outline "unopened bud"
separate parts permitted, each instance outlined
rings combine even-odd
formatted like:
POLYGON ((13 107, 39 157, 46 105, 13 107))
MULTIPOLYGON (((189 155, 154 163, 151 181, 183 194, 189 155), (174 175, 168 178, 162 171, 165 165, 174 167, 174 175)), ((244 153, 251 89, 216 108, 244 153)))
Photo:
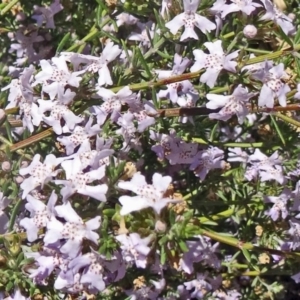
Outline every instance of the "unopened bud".
POLYGON ((158 232, 165 232, 166 230, 166 224, 163 222, 159 220, 157 220, 155 224, 155 230, 158 232))
POLYGON ((245 37, 250 38, 254 38, 257 34, 257 28, 253 25, 246 25, 244 28, 243 32, 245 37))
POLYGON ((17 176, 16 178, 15 176, 15 181, 17 184, 21 184, 23 182, 24 178, 21 176, 17 176))
POLYGON ((22 161, 21 164, 20 168, 21 166, 21 168, 25 168, 30 164, 26 161, 22 161))
POLYGON ((2 161, 1 167, 4 172, 7 172, 11 170, 11 165, 9 161, 4 161, 3 163, 2 161))
POLYGON ((6 114, 4 110, 2 109, 0 109, 0 122, 6 115, 6 114))
POLYGON ((289 13, 288 15, 288 19, 289 18, 293 21, 296 17, 297 16, 293 13, 289 13))

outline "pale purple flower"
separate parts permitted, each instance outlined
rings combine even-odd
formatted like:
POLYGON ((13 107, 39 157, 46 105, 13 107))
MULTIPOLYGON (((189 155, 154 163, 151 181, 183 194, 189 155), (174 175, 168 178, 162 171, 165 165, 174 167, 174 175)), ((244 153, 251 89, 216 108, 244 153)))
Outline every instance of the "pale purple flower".
POLYGON ((42 187, 54 177, 58 174, 59 170, 55 170, 56 166, 57 166, 66 158, 57 158, 52 154, 47 155, 43 163, 40 162, 41 154, 36 154, 33 158, 31 164, 27 167, 20 169, 19 174, 23 176, 28 174, 31 176, 24 180, 20 186, 23 191, 22 198, 23 200, 27 196, 29 192, 33 190, 37 187, 42 187))
POLYGON ((261 181, 275 180, 281 184, 285 183, 285 177, 283 173, 282 160, 276 150, 269 158, 258 149, 255 149, 255 153, 250 156, 248 161, 252 165, 246 170, 245 177, 249 180, 255 179, 259 173, 261 181), (250 171, 251 169, 251 173, 249 173, 250 171))
POLYGON ((0 295, 0 299, 9 300, 30 300, 30 298, 28 298, 22 295, 20 289, 16 287, 14 291, 13 295, 10 296, 5 298, 1 295, 1 292, 0 295))
POLYGON ((24 69, 19 77, 19 79, 12 79, 9 85, 6 86, 1 89, 1 91, 4 91, 9 89, 8 102, 9 102, 7 106, 6 105, 6 109, 18 106, 19 104, 23 102, 27 102, 32 103, 34 100, 33 93, 33 89, 31 86, 32 79, 34 71, 35 73, 35 68, 31 65, 30 67, 24 68, 24 69))
POLYGON ((8 51, 11 52, 17 51, 16 52, 18 59, 17 59, 15 64, 18 65, 22 65, 28 60, 29 63, 35 62, 37 59, 37 54, 34 49, 34 44, 44 41, 44 39, 38 32, 35 28, 25 26, 16 31, 15 38, 15 39, 18 43, 19 44, 13 43, 11 45, 11 49, 8 51), (29 33, 25 33, 25 31, 29 31, 29 33))
POLYGON ((219 243, 212 244, 209 238, 198 236, 196 237, 200 240, 191 241, 187 241, 186 244, 188 251, 183 254, 181 259, 179 263, 180 267, 185 273, 190 274, 194 273, 194 268, 193 264, 195 263, 202 262, 210 267, 217 269, 221 267, 220 261, 215 253, 219 245, 219 243))
POLYGON ((105 288, 105 283, 103 279, 104 267, 104 258, 95 251, 91 250, 93 251, 75 258, 70 262, 69 267, 73 270, 75 274, 79 272, 83 268, 82 275, 80 281, 82 284, 87 285, 89 290, 95 289, 95 291, 103 291, 105 288))
POLYGON ((195 175, 201 179, 203 181, 206 177, 209 171, 215 169, 221 169, 225 166, 225 161, 223 160, 224 156, 224 151, 216 147, 211 147, 206 150, 199 151, 195 157, 190 167, 190 170, 194 171, 195 175))
POLYGON ((291 245, 291 249, 294 250, 298 249, 300 246, 300 221, 298 220, 292 219, 294 220, 289 220, 290 228, 287 232, 290 236, 292 238, 291 245))
POLYGON ((64 87, 68 85, 75 87, 79 87, 81 79, 80 75, 85 71, 81 71, 73 72, 69 71, 65 58, 62 56, 58 57, 52 57, 52 64, 46 60, 41 60, 40 63, 42 69, 35 77, 35 81, 33 85, 34 86, 41 83, 43 92, 48 93, 51 100, 57 95, 60 86, 64 87))
POLYGON ((300 99, 300 84, 297 84, 297 93, 293 96, 297 99, 300 99))
POLYGON ((90 55, 86 55, 75 53, 62 52, 62 55, 74 65, 74 69, 77 70, 82 63, 84 66, 84 70, 88 72, 94 73, 98 73, 99 77, 98 78, 98 86, 109 85, 113 84, 110 72, 108 68, 108 64, 116 59, 120 54, 121 50, 117 44, 115 46, 113 42, 108 42, 104 48, 100 56, 100 57, 90 55))
MULTIPOLYGON (((136 289, 136 288, 129 290, 125 290, 126 295, 130 297, 129 299, 132 300, 140 300, 144 299, 151 300, 157 300, 161 298, 158 298, 159 294, 162 292, 166 285, 166 280, 163 278, 158 281, 150 280, 151 284, 151 285, 144 283, 136 289)), ((163 299, 168 299, 164 297, 163 299)))
POLYGON ((219 34, 223 26, 223 20, 221 16, 223 10, 225 6, 226 0, 218 0, 214 2, 212 7, 209 9, 210 13, 211 13, 215 16, 216 30, 216 37, 220 35, 219 34))
POLYGON ((227 5, 224 5, 221 17, 224 18, 225 18, 227 14, 234 12, 242 11, 244 14, 249 15, 258 7, 262 7, 262 5, 254 2, 251 1, 253 0, 231 0, 231 3, 227 5))
POLYGON ((145 177, 138 172, 134 174, 134 175, 130 181, 122 181, 118 183, 118 187, 122 189, 129 190, 138 195, 132 197, 128 196, 122 196, 118 199, 122 205, 120 213, 122 215, 126 215, 132 212, 141 210, 150 207, 155 211, 158 215, 164 207, 169 203, 176 203, 181 202, 164 196, 172 180, 171 176, 163 176, 158 173, 154 173, 152 180, 153 184, 151 185, 146 183, 145 177))
POLYGON ((82 144, 85 140, 89 140, 90 137, 94 136, 100 132, 101 131, 100 126, 96 124, 92 126, 93 120, 92 116, 90 118, 84 127, 76 125, 71 135, 69 136, 58 137, 57 139, 60 143, 66 147, 66 154, 69 155, 74 153, 75 148, 82 144))
POLYGON ((189 143, 181 141, 180 143, 173 144, 171 148, 170 149, 170 153, 167 154, 166 157, 171 165, 182 164, 190 164, 193 162, 198 151, 198 144, 194 143, 189 143))
POLYGON ((245 118, 249 111, 246 105, 248 104, 250 98, 251 98, 256 94, 252 93, 249 93, 247 89, 242 87, 242 85, 238 85, 238 86, 234 91, 232 95, 226 96, 214 94, 207 94, 206 97, 209 101, 206 105, 207 108, 212 109, 216 109, 221 108, 218 113, 210 113, 209 118, 213 119, 217 119, 225 121, 229 120, 233 115, 237 116, 239 124, 243 123, 245 118))
POLYGON ((111 114, 111 121, 116 122, 119 117, 121 109, 124 104, 132 102, 137 95, 132 93, 128 86, 125 86, 116 93, 104 88, 100 87, 97 88, 96 93, 98 96, 102 98, 103 102, 100 106, 93 106, 93 111, 97 118, 97 122, 100 126, 104 123, 108 115, 111 114))
POLYGON ((100 223, 101 217, 97 216, 89 221, 84 222, 78 214, 74 210, 69 202, 66 202, 65 204, 55 207, 55 210, 59 218, 65 220, 65 224, 53 217, 51 219, 47 224, 47 230, 44 238, 44 242, 46 246, 57 242, 60 240, 64 240, 66 241, 60 249, 60 253, 67 254, 71 258, 76 257, 79 253, 82 247, 83 240, 86 239, 91 241, 97 245, 99 236, 94 230, 100 228, 100 223))
POLYGON ((80 169, 81 171, 86 169, 88 166, 90 170, 95 170, 99 168, 99 167, 103 165, 102 161, 109 160, 109 156, 113 154, 113 150, 109 149, 111 145, 113 140, 111 139, 105 141, 104 139, 97 136, 96 139, 96 148, 95 150, 91 150, 91 145, 89 140, 85 140, 81 145, 77 152, 68 157, 73 160, 77 156, 79 160, 81 165, 80 169))
POLYGON ((289 86, 281 80, 288 75, 284 71, 284 67, 283 62, 271 69, 269 65, 266 61, 265 68, 258 71, 252 74, 253 78, 262 82, 263 84, 259 97, 258 102, 258 106, 265 106, 269 108, 274 108, 274 98, 278 98, 279 104, 285 107, 286 105, 286 94, 291 90, 289 86))
POLYGON ((264 5, 266 9, 266 13, 259 19, 262 20, 271 20, 276 24, 280 26, 284 33, 288 35, 289 34, 293 33, 295 31, 295 27, 292 23, 292 20, 281 11, 277 8, 275 4, 268 0, 261 0, 264 5))
POLYGON ((155 152, 159 159, 164 159, 168 153, 172 150, 173 146, 178 143, 182 141, 181 140, 180 138, 176 136, 176 133, 174 129, 170 129, 170 135, 157 133, 151 130, 150 131, 150 139, 154 140, 155 141, 159 143, 151 147, 151 150, 155 152))
POLYGON ((183 0, 184 12, 180 14, 164 25, 170 30, 174 36, 183 25, 185 29, 181 36, 180 41, 187 40, 185 39, 192 38, 198 40, 198 36, 194 30, 195 25, 197 27, 205 34, 216 28, 216 25, 210 21, 206 18, 196 13, 200 0, 183 0))
POLYGON ((154 124, 155 124, 155 118, 149 115, 151 115, 155 116, 157 113, 157 111, 151 101, 141 101, 141 93, 137 94, 136 101, 135 101, 128 103, 129 107, 129 112, 132 113, 138 124, 137 131, 141 132, 145 131, 148 127, 154 124))
POLYGON ((288 200, 290 200, 292 196, 292 194, 290 190, 286 188, 282 191, 282 193, 278 197, 272 196, 265 196, 263 200, 267 203, 272 203, 274 204, 271 209, 266 212, 266 215, 270 216, 273 220, 274 221, 278 220, 281 215, 281 219, 285 219, 288 215, 288 210, 287 206, 288 200))
POLYGON ((118 118, 117 123, 120 127, 120 128, 115 131, 115 133, 123 137, 123 146, 122 150, 126 150, 129 151, 132 145, 138 147, 139 145, 138 139, 135 136, 136 128, 134 122, 133 124, 134 119, 134 115, 130 112, 126 112, 118 118))
POLYGON ((50 126, 52 126, 54 132, 58 135, 74 130, 75 126, 80 123, 84 120, 83 118, 75 115, 68 107, 68 106, 75 96, 76 94, 69 89, 65 90, 62 86, 58 86, 58 101, 43 100, 41 99, 38 100, 39 106, 39 113, 43 115, 42 117, 44 122, 50 126), (49 112, 51 113, 47 116, 44 115, 45 112, 49 112), (64 126, 62 126, 61 122, 62 118, 64 121, 64 126))
POLYGON ((101 180, 105 175, 105 164, 97 169, 88 172, 84 172, 80 161, 80 157, 78 156, 71 160, 67 160, 61 163, 61 165, 64 170, 66 174, 66 180, 54 180, 55 184, 61 184, 65 186, 61 190, 61 194, 63 197, 63 201, 65 202, 75 193, 77 193, 95 198, 99 201, 106 202, 106 197, 105 195, 109 187, 105 184, 92 185, 88 185, 88 183, 91 183, 96 180, 101 180))
POLYGON ((41 201, 37 199, 30 195, 27 195, 26 199, 27 201, 25 207, 30 213, 30 218, 25 218, 20 221, 20 225, 26 229, 27 235, 27 241, 31 242, 35 241, 38 237, 38 231, 46 227, 51 218, 54 214, 54 206, 57 200, 57 196, 54 191, 53 191, 49 199, 47 206, 41 201))
POLYGON ((36 20, 38 26, 40 27, 43 23, 45 20, 46 24, 45 27, 54 29, 55 28, 54 19, 53 20, 54 15, 61 11, 64 7, 60 4, 60 0, 54 0, 48 8, 48 6, 44 7, 34 6, 34 15, 32 15, 32 18, 36 20))
POLYGON ((207 42, 203 45, 209 50, 210 54, 206 54, 201 50, 197 49, 193 51, 195 58, 195 64, 190 68, 191 72, 195 72, 200 70, 204 68, 207 70, 202 74, 200 78, 200 82, 205 83, 211 88, 214 86, 218 76, 222 69, 235 73, 236 72, 235 67, 237 66, 237 62, 232 61, 232 59, 237 58, 239 50, 233 52, 225 56, 222 46, 222 40, 218 40, 214 42, 207 42))
MULTIPOLYGON (((159 98, 168 98, 174 103, 176 103, 178 99, 178 93, 181 92, 185 93, 192 89, 194 87, 193 86, 189 80, 186 80, 182 81, 169 84, 166 85, 168 89, 164 90, 160 90, 158 94, 159 98)), ((189 58, 184 58, 178 54, 176 53, 175 53, 173 66, 171 70, 155 70, 156 74, 157 74, 159 79, 164 79, 173 76, 183 74, 190 62, 189 58)))
POLYGON ((3 234, 7 232, 8 227, 9 223, 9 219, 5 212, 3 211, 11 202, 11 200, 4 196, 2 192, 0 192, 0 234, 3 234))
POLYGON ((117 241, 119 241, 121 245, 122 255, 125 261, 130 264, 135 263, 135 265, 139 268, 146 268, 147 262, 147 257, 151 249, 148 245, 151 241, 151 236, 142 239, 138 233, 132 233, 128 236, 125 234, 118 235, 115 237, 117 241))
POLYGON ((206 276, 201 274, 197 274, 197 278, 193 280, 188 282, 184 282, 184 284, 187 290, 192 291, 190 295, 192 299, 203 299, 206 293, 207 293, 212 290, 212 286, 206 280, 206 276))
POLYGON ((227 161, 230 162, 242 162, 243 164, 243 166, 245 166, 248 160, 249 155, 244 151, 240 148, 236 147, 234 148, 230 148, 229 146, 228 151, 229 149, 228 157, 227 161))
POLYGON ((148 48, 152 45, 151 44, 149 37, 152 39, 153 39, 155 30, 155 24, 151 21, 150 21, 146 23, 137 22, 136 24, 138 28, 139 32, 133 32, 129 35, 128 40, 139 41, 142 46, 146 48, 148 48))
POLYGON ((66 259, 64 254, 59 253, 58 249, 55 250, 45 246, 43 246, 42 251, 38 252, 23 252, 27 258, 33 258, 35 262, 34 268, 28 270, 29 276, 33 281, 35 283, 43 285, 47 285, 48 283, 47 281, 52 272, 58 268, 62 269, 66 268, 68 264, 70 259, 66 259))
POLYGON ((169 14, 169 9, 171 8, 172 4, 172 0, 162 0, 160 13, 163 18, 164 16, 169 14))
MULTIPOLYGON (((199 94, 194 88, 191 89, 185 93, 181 92, 178 95, 177 104, 181 107, 186 108, 191 108, 196 106, 197 99, 198 101, 199 99, 199 94)), ((193 124, 194 124, 194 121, 192 116, 186 116, 184 115, 179 117, 179 122, 186 123, 189 121, 193 124)))

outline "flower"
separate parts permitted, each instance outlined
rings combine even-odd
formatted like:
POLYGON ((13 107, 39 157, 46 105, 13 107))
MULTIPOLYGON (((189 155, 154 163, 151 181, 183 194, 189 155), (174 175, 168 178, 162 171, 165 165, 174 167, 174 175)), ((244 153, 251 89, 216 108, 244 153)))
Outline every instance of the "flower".
POLYGON ((147 260, 147 256, 151 250, 148 246, 148 245, 151 241, 151 237, 144 238, 142 239, 138 233, 132 233, 127 236, 126 234, 122 234, 115 237, 117 241, 119 241, 121 245, 122 255, 124 259, 127 263, 130 263, 135 262, 136 266, 139 268, 146 268, 147 260))
POLYGON ((93 136, 100 132, 101 131, 100 126, 96 124, 92 126, 93 120, 92 116, 90 118, 84 127, 76 125, 71 135, 69 136, 58 137, 57 140, 66 147, 66 154, 69 155, 73 153, 74 153, 75 148, 82 144, 84 141, 89 139, 89 137, 93 136))
POLYGON ((222 12, 222 18, 225 18, 227 14, 234 12, 242 11, 244 14, 249 15, 258 7, 262 7, 262 5, 254 2, 251 1, 253 0, 231 0, 231 3, 227 5, 224 5, 222 12))
POLYGON ((198 40, 198 37, 194 30, 195 25, 197 27, 205 34, 216 28, 216 25, 207 19, 208 18, 203 17, 196 13, 200 0, 183 0, 184 12, 180 14, 164 25, 170 30, 174 36, 182 26, 185 26, 185 30, 181 36, 180 41, 187 40, 185 39, 192 38, 198 40))
POLYGON ((104 123, 108 115, 111 114, 111 121, 116 122, 120 115, 120 110, 121 112, 122 105, 127 104, 131 102, 136 98, 136 94, 131 93, 132 92, 127 85, 121 89, 115 94, 115 93, 107 89, 101 87, 97 87, 96 94, 101 97, 104 103, 99 106, 93 106, 94 114, 96 115, 98 124, 101 125, 104 123))
POLYGON ((11 200, 4 196, 4 195, 1 191, 0 193, 0 234, 3 234, 7 232, 8 227, 9 223, 9 219, 5 212, 3 211, 11 202, 11 200))
POLYGON ((27 239, 30 243, 36 240, 38 236, 38 231, 46 227, 51 218, 54 214, 54 206, 57 200, 57 196, 54 191, 53 191, 49 199, 47 207, 44 203, 30 195, 26 197, 27 202, 25 206, 27 210, 29 210, 31 214, 30 218, 25 218, 20 221, 20 225, 26 229, 27 235, 27 239))
POLYGON ((62 86, 59 86, 58 89, 57 101, 53 101, 38 99, 39 106, 39 110, 40 114, 43 114, 50 111, 50 115, 48 116, 43 115, 43 121, 47 124, 53 127, 53 131, 58 135, 74 130, 75 125, 81 123, 84 119, 78 116, 77 116, 69 109, 67 105, 71 102, 76 94, 69 89, 65 90, 62 86), (63 119, 65 124, 63 127, 61 124, 61 119, 63 119))
POLYGON ((22 198, 23 200, 27 196, 29 192, 33 190, 39 186, 43 187, 44 184, 50 181, 54 177, 58 174, 59 170, 55 170, 55 167, 61 163, 65 158, 57 158, 52 154, 47 155, 43 163, 40 162, 41 154, 36 154, 33 158, 31 164, 27 167, 20 169, 19 174, 23 176, 27 174, 31 175, 24 180, 20 186, 23 191, 22 198))
POLYGON ((218 113, 210 113, 209 118, 213 119, 217 119, 225 121, 229 120, 233 115, 237 115, 239 124, 242 124, 245 118, 249 113, 248 109, 246 105, 251 97, 255 95, 254 93, 248 93, 247 89, 242 87, 242 85, 238 85, 238 87, 234 90, 233 94, 229 96, 225 96, 212 94, 207 94, 206 96, 209 101, 205 106, 210 109, 215 109, 222 108, 218 113))
POLYGON ((209 238, 199 236, 194 237, 199 239, 198 240, 192 241, 186 241, 188 251, 184 253, 179 263, 182 270, 188 274, 192 274, 194 271, 193 263, 204 262, 204 264, 217 269, 220 268, 221 265, 220 261, 215 253, 219 243, 212 244, 209 238))
MULTIPOLYGON (((176 103, 178 99, 178 93, 180 92, 185 93, 192 89, 194 87, 193 86, 189 80, 186 80, 182 81, 169 84, 166 85, 168 89, 164 90, 160 90, 158 94, 159 98, 168 98, 174 103, 176 103)), ((190 61, 188 58, 184 58, 176 53, 175 54, 174 59, 174 63, 172 68, 173 69, 169 71, 167 70, 154 70, 157 74, 159 79, 164 79, 175 75, 179 75, 183 73, 187 67, 189 65, 190 61)))
POLYGON ((155 24, 151 21, 145 23, 137 22, 136 24, 139 30, 139 34, 138 32, 133 32, 129 35, 128 40, 139 41, 141 45, 145 48, 149 48, 151 45, 151 43, 149 37, 152 39, 153 39, 155 30, 155 24))
POLYGON ((205 73, 201 75, 200 80, 202 83, 206 83, 211 89, 214 85, 221 70, 224 69, 234 73, 236 72, 235 68, 237 63, 230 60, 237 57, 239 50, 235 51, 227 56, 226 57, 222 48, 222 40, 218 40, 214 42, 207 42, 203 45, 209 50, 210 54, 206 54, 201 50, 197 49, 193 51, 195 58, 195 64, 190 68, 191 72, 195 72, 200 70, 204 67, 206 69, 205 73))
POLYGON ((74 193, 78 193, 84 195, 92 197, 100 201, 106 202, 106 197, 105 195, 109 187, 105 184, 100 184, 93 186, 86 184, 94 181, 102 179, 105 175, 105 170, 106 166, 104 165, 95 170, 87 172, 83 172, 83 171, 79 155, 73 160, 67 160, 61 163, 61 167, 65 170, 66 174, 66 180, 54 180, 55 184, 63 184, 64 186, 61 190, 61 194, 65 203, 74 193))
POLYGON ((113 84, 109 69, 108 68, 108 64, 116 59, 116 58, 122 52, 118 45, 114 45, 114 43, 112 42, 107 43, 102 52, 100 57, 95 57, 97 56, 79 54, 77 53, 63 52, 62 55, 65 59, 70 61, 74 65, 74 69, 77 70, 80 64, 84 64, 84 71, 94 73, 98 72, 99 77, 98 78, 98 86, 109 85, 113 84))
POLYGON ((265 106, 269 108, 274 108, 274 98, 277 97, 280 105, 284 107, 286 106, 286 94, 291 90, 289 86, 281 80, 288 75, 284 71, 284 66, 282 62, 280 64, 271 68, 267 61, 265 64, 264 69, 261 69, 252 74, 253 78, 262 82, 264 82, 259 96, 258 103, 259 106, 265 106))
POLYGON ((92 250, 92 252, 87 253, 83 255, 77 257, 70 262, 69 267, 73 270, 74 274, 78 273, 80 269, 84 268, 83 269, 83 273, 80 279, 80 282, 85 285, 88 284, 90 289, 94 288, 98 291, 103 291, 105 288, 105 283, 103 279, 104 267, 104 258, 100 256, 97 252, 92 250))
POLYGON ((40 63, 42 69, 35 77, 35 81, 32 86, 35 86, 40 83, 42 84, 42 91, 48 93, 51 100, 57 95, 60 86, 65 87, 66 85, 70 85, 74 87, 79 87, 80 82, 82 78, 78 76, 85 72, 84 71, 70 72, 67 65, 64 56, 54 57, 51 59, 52 64, 46 60, 41 60, 40 63))
POLYGON ((280 218, 280 212, 281 214, 282 219, 284 219, 288 216, 287 201, 291 199, 292 195, 291 191, 288 189, 286 187, 278 197, 272 196, 265 196, 263 200, 267 203, 272 203, 274 204, 272 208, 268 211, 267 210, 266 215, 270 216, 273 220, 274 221, 278 220, 279 216, 280 218))
POLYGON ((60 219, 64 219, 66 221, 64 223, 58 220, 54 216, 47 224, 47 230, 44 238, 44 242, 46 246, 56 243, 60 240, 64 240, 65 242, 60 248, 60 252, 67 255, 71 258, 75 258, 79 253, 81 249, 83 240, 87 239, 91 241, 96 244, 98 240, 99 235, 93 231, 100 227, 100 221, 102 217, 98 216, 86 222, 84 222, 71 206, 70 202, 67 202, 62 205, 55 207, 55 211, 60 219))
POLYGON ((64 7, 60 4, 60 0, 54 0, 50 6, 51 7, 43 7, 35 6, 34 9, 35 14, 31 16, 33 17, 32 18, 36 20, 38 26, 40 27, 45 20, 46 23, 45 28, 55 28, 54 19, 53 20, 54 15, 61 11, 63 8, 64 7))
POLYGON ((261 181, 275 180, 281 184, 285 183, 285 177, 283 173, 282 160, 279 156, 278 152, 276 150, 269 158, 258 149, 255 149, 254 154, 250 155, 248 162, 252 165, 246 169, 245 178, 250 181, 251 180, 256 179, 257 175, 259 174, 261 181))
POLYGON ((193 161, 190 166, 190 170, 193 170, 196 176, 199 177, 203 181, 210 170, 218 168, 223 168, 225 164, 225 160, 222 160, 224 156, 224 151, 216 147, 210 147, 209 149, 200 151, 195 156, 193 161))
POLYGON ((246 25, 243 30, 243 33, 245 37, 252 39, 257 35, 257 28, 253 25, 249 25, 251 24, 247 25, 246 25))
POLYGON ((138 211, 150 207, 155 211, 158 215, 162 209, 169 203, 177 203, 182 201, 174 200, 164 196, 172 180, 171 176, 163 176, 158 173, 154 173, 152 181, 154 181, 152 185, 146 183, 145 177, 139 173, 135 173, 131 180, 126 182, 122 181, 118 183, 118 187, 122 189, 129 190, 138 195, 132 197, 128 196, 122 196, 118 199, 122 205, 120 213, 122 215, 126 215, 134 211, 138 211))
POLYGON ((278 9, 275 4, 268 0, 261 0, 264 5, 266 9, 266 13, 259 19, 262 20, 271 20, 276 24, 280 26, 284 33, 288 35, 289 34, 293 33, 295 31, 295 27, 292 23, 292 20, 278 9))
POLYGON ((206 280, 206 276, 205 276, 201 274, 197 274, 197 279, 191 280, 193 281, 184 282, 184 286, 185 285, 187 290, 192 290, 191 297, 191 298, 198 299, 203 299, 204 295, 209 292, 212 288, 211 284, 209 284, 206 280))

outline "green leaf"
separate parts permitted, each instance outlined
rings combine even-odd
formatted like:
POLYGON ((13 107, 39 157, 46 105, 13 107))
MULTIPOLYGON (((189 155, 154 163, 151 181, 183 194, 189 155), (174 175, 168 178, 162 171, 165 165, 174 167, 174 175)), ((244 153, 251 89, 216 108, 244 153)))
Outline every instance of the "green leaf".
POLYGON ((66 44, 69 40, 71 36, 71 34, 69 31, 63 38, 59 44, 56 50, 56 53, 60 53, 66 44))
POLYGON ((271 119, 272 122, 278 135, 280 138, 280 139, 284 146, 286 145, 286 143, 282 133, 276 121, 272 115, 270 115, 271 119))
POLYGON ((300 40, 300 26, 294 38, 294 44, 299 44, 300 40))
POLYGON ((147 75, 148 79, 152 78, 152 74, 146 61, 145 60, 143 55, 138 47, 136 47, 136 53, 139 58, 139 61, 145 70, 145 71, 147 75))
POLYGON ((243 248, 241 249, 244 256, 248 262, 249 263, 251 263, 251 257, 249 251, 246 249, 243 248))
POLYGON ((160 261, 162 265, 164 265, 166 261, 167 256, 165 250, 164 246, 161 247, 160 256, 160 261))
POLYGON ((186 245, 187 244, 183 241, 181 239, 178 243, 180 248, 183 252, 188 252, 189 249, 188 248, 186 245))
POLYGON ((279 36, 281 39, 282 39, 292 47, 293 47, 293 42, 283 31, 280 26, 278 26, 279 36))

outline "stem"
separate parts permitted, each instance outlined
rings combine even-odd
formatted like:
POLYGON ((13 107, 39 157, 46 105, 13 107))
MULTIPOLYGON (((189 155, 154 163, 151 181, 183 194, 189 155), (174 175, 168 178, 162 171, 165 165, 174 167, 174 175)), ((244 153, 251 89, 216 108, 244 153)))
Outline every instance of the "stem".
POLYGON ((201 234, 221 243, 222 243, 235 247, 239 249, 253 250, 257 250, 261 252, 268 252, 272 254, 283 255, 287 257, 291 257, 299 259, 300 255, 300 252, 291 252, 273 249, 264 247, 256 246, 249 242, 245 243, 235 238, 222 235, 213 231, 209 231, 204 229, 199 228, 201 234))
POLYGON ((22 201, 23 200, 19 199, 16 204, 15 204, 10 218, 8 230, 11 231, 13 230, 13 227, 15 223, 15 219, 16 219, 19 209, 21 205, 22 201))
POLYGON ((0 14, 3 16, 4 14, 11 10, 11 8, 19 2, 19 0, 13 0, 5 6, 6 7, 2 9, 0 14))

